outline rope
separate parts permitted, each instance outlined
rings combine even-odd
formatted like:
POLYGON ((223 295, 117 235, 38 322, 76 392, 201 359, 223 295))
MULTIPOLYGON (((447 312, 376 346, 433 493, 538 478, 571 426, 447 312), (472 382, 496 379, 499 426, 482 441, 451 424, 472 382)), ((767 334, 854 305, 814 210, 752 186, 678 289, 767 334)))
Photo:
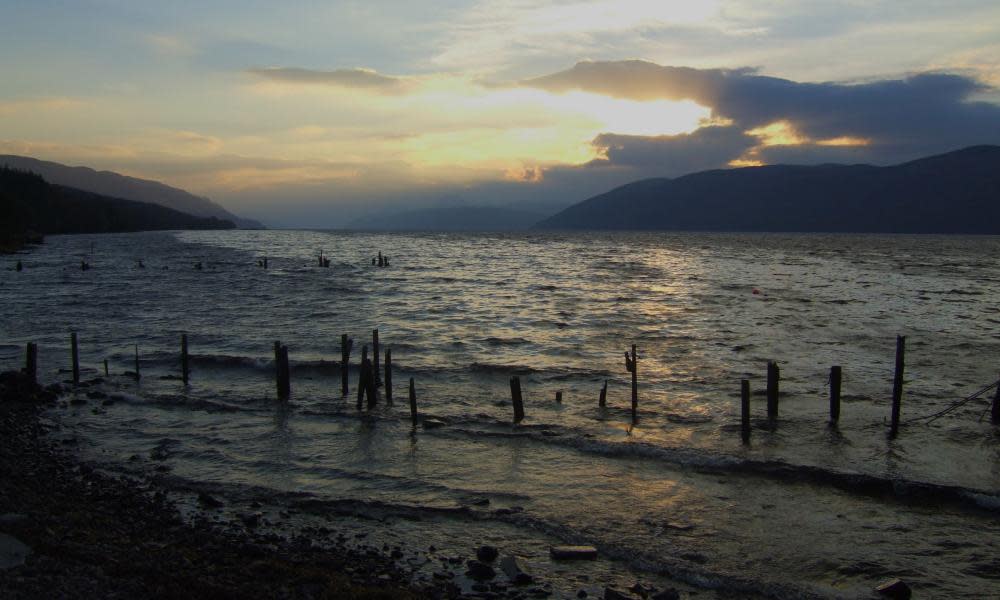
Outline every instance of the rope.
MULTIPOLYGON (((938 412, 922 416, 912 418, 901 422, 901 424, 906 424, 918 421, 925 420, 929 423, 951 412, 1000 385, 1000 379, 984 387, 967 397, 952 403, 950 406, 938 412)), ((980 421, 983 419, 981 415, 980 421)))

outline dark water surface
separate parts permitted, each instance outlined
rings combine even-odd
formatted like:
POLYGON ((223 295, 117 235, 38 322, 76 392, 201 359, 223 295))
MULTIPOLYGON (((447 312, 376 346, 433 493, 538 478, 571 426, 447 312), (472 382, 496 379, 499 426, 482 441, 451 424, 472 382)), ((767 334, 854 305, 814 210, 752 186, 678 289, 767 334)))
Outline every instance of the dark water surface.
POLYGON ((180 483, 297 502, 308 497, 311 512, 407 513, 384 534, 407 543, 464 549, 486 540, 523 555, 565 595, 602 581, 664 576, 701 595, 864 596, 883 578, 900 575, 926 596, 1000 596, 1000 433, 981 417, 993 391, 931 423, 907 422, 896 440, 886 439, 896 334, 908 336, 903 422, 943 409, 996 380, 1000 366, 1000 237, 972 237, 719 234, 359 234, 304 231, 231 231, 52 237, 26 256, 24 272, 0 272, 0 368, 21 366, 24 342, 38 342, 43 382, 67 379, 69 330, 78 331, 85 378, 96 376, 108 357, 113 377, 101 387, 118 401, 57 410, 54 416, 82 434, 85 453, 111 465, 163 464, 180 483), (340 396, 340 334, 355 338, 354 363, 375 327, 393 355, 396 404, 362 416, 355 408, 357 370, 351 369, 351 396, 340 396), (749 446, 740 444, 738 381, 745 377, 760 392, 767 360, 778 360, 782 375, 779 425, 764 431, 764 396, 753 396, 754 430, 749 446), (547 545, 559 542, 594 544, 606 560, 568 567, 547 560, 547 545), (276 402, 271 347, 275 339, 289 345, 293 391, 287 407, 276 402), (629 429, 629 380, 622 354, 634 342, 639 351, 639 424, 629 429), (844 400, 839 428, 827 427, 829 366, 842 365, 844 400), (445 425, 412 433, 405 398, 408 378, 415 377, 421 412, 445 425), (519 427, 510 426, 509 380, 521 376, 527 417, 519 427), (180 333, 188 333, 193 357, 193 382, 186 389, 177 378, 180 333), (138 384, 122 373, 133 368, 133 344, 140 346, 142 378, 138 384), (391 256, 389 269, 369 265, 378 249, 391 256), (608 408, 598 409, 596 397, 608 379, 608 408), (331 259, 330 269, 316 267, 319 250, 331 259), (82 257, 94 264, 88 272, 78 270, 82 257), (270 270, 253 266, 267 254, 270 270))

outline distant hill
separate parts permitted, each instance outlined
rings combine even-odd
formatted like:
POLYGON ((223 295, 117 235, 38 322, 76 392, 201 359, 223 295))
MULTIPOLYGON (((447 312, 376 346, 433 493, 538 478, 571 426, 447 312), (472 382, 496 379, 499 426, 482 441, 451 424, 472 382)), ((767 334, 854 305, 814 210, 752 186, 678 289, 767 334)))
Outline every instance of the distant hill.
POLYGON ((171 187, 156 181, 135 178, 108 171, 96 171, 87 167, 73 167, 54 162, 44 161, 29 157, 13 155, 0 155, 0 165, 37 173, 51 183, 70 187, 106 196, 160 205, 191 215, 203 217, 214 217, 233 222, 238 228, 259 229, 264 227, 257 221, 237 217, 221 206, 204 197, 196 196, 180 189, 171 187))
POLYGON ((351 224, 351 229, 394 231, 506 231, 526 229, 538 221, 541 214, 513 209, 490 207, 443 207, 414 210, 360 219, 351 224))
POLYGON ((867 165, 765 166, 700 172, 673 179, 647 179, 628 184, 579 203, 535 225, 540 229, 838 232, 1000 234, 1000 146, 978 146, 885 168, 867 165))
POLYGON ((158 205, 108 197, 68 187, 48 184, 41 176, 30 172, 0 167, 0 246, 7 250, 14 250, 26 241, 37 238, 37 234, 100 233, 179 229, 230 229, 234 227, 233 222, 212 217, 197 217, 158 205))

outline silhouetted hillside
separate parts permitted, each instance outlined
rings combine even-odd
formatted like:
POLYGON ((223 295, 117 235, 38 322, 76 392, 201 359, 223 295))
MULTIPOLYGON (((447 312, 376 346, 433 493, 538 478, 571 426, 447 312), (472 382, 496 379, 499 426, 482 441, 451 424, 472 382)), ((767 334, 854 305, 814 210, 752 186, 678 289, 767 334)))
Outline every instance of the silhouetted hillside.
POLYGON ((674 179, 649 179, 628 184, 570 207, 536 225, 540 229, 743 231, 778 231, 1000 234, 1000 146, 978 146, 889 167, 863 165, 769 166, 699 172, 674 179))
POLYGON ((0 243, 11 250, 36 234, 101 233, 177 229, 230 229, 234 227, 233 222, 211 217, 198 217, 153 204, 108 197, 67 187, 52 185, 36 174, 0 166, 0 243))
POLYGON ((14 155, 0 155, 0 165, 37 173, 53 184, 66 186, 105 196, 155 204, 191 215, 202 217, 214 217, 232 222, 241 228, 256 229, 264 228, 259 222, 238 217, 210 200, 164 184, 160 182, 130 177, 108 171, 98 171, 85 167, 73 167, 54 162, 38 160, 34 158, 14 155))
POLYGON ((537 221, 541 215, 526 211, 494 207, 443 207, 408 211, 361 219, 352 223, 351 228, 365 230, 400 231, 506 231, 527 229, 537 221))

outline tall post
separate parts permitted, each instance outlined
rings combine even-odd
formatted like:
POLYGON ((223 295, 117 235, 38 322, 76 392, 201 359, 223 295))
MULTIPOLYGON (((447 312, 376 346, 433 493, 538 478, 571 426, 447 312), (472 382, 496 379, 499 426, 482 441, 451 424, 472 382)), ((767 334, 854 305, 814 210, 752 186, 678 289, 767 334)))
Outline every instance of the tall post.
POLYGON ((391 348, 386 348, 385 355, 385 392, 387 405, 392 405, 392 371, 391 348))
POLYGON ((607 384, 607 380, 605 380, 600 392, 599 399, 599 407, 603 408, 606 406, 607 384))
POLYGON ((741 436, 744 444, 749 443, 751 430, 750 415, 750 382, 746 379, 741 379, 741 436))
POLYGON ((140 364, 139 357, 138 346, 139 345, 135 344, 134 349, 134 357, 135 377, 136 381, 139 381, 141 377, 140 370, 140 364))
POLYGON ((288 347, 285 345, 281 345, 280 353, 281 367, 281 397, 287 400, 290 396, 290 371, 288 353, 288 347))
POLYGON ((32 342, 28 342, 26 348, 26 356, 25 371, 29 379, 33 384, 37 383, 37 345, 32 342))
POLYGON ((625 354, 626 368, 631 374, 632 387, 631 390, 631 415, 633 425, 637 420, 637 408, 638 404, 637 385, 637 359, 636 346, 634 343, 631 348, 631 357, 627 351, 625 354))
POLYGON ((409 378, 409 399, 411 418, 413 426, 417 425, 418 418, 416 398, 415 389, 414 378, 409 378))
POLYGON ((372 334, 373 338, 373 378, 376 385, 381 385, 381 381, 379 363, 379 356, 380 352, 379 343, 379 336, 378 329, 374 329, 372 334))
POLYGON ((778 417, 779 387, 780 371, 776 361, 769 361, 767 367, 767 387, 766 391, 767 403, 767 414, 769 422, 774 423, 778 417))
POLYGON ((832 366, 830 370, 830 420, 832 424, 836 424, 839 420, 841 399, 841 390, 842 370, 840 366, 832 366))
POLYGON ((524 418, 523 399, 521 391, 520 380, 518 376, 513 376, 510 381, 512 403, 514 412, 514 423, 518 423, 524 418))
POLYGON ((991 412, 991 422, 995 425, 1000 425, 1000 379, 998 379, 998 383, 992 403, 991 412))
POLYGON ((365 382, 367 399, 367 409, 370 411, 374 409, 377 403, 377 395, 374 368, 370 360, 367 372, 367 377, 365 382))
POLYGON ((364 398, 367 391, 367 386, 368 370, 371 368, 368 360, 368 348, 366 344, 362 348, 362 355, 358 381, 358 389, 357 410, 362 410, 364 404, 364 398))
POLYGON ((72 369, 73 383, 78 384, 80 380, 79 355, 78 349, 77 332, 71 332, 71 349, 72 369))
POLYGON ((280 341, 274 341, 273 346, 274 355, 275 375, 276 389, 278 397, 282 397, 283 388, 282 381, 281 356, 281 349, 282 345, 280 341))
POLYGON ((182 381, 186 386, 189 382, 190 370, 189 365, 188 342, 187 334, 182 334, 181 339, 181 361, 182 381))
POLYGON ((892 406, 891 419, 890 437, 895 438, 898 433, 903 385, 903 377, 905 362, 905 336, 897 336, 894 377, 893 384, 892 406))
POLYGON ((351 349, 353 344, 353 340, 349 339, 347 334, 342 334, 341 341, 342 356, 341 363, 342 387, 342 395, 347 396, 349 392, 349 384, 348 380, 349 370, 349 364, 351 349))

